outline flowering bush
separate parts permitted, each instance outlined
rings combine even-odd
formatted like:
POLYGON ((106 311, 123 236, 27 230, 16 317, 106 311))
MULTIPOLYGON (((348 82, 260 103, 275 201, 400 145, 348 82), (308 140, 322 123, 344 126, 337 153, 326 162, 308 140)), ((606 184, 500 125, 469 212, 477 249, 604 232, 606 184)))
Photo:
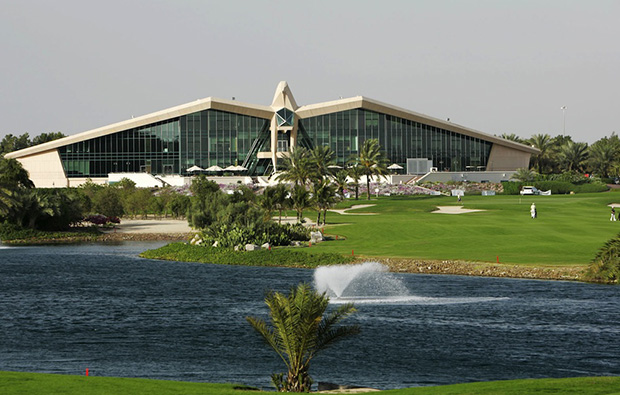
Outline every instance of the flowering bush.
POLYGON ((84 222, 89 222, 95 225, 99 225, 99 226, 108 224, 109 223, 120 224, 120 221, 121 222, 119 218, 114 216, 112 217, 107 217, 103 215, 99 214, 94 214, 96 215, 90 215, 83 219, 84 222))

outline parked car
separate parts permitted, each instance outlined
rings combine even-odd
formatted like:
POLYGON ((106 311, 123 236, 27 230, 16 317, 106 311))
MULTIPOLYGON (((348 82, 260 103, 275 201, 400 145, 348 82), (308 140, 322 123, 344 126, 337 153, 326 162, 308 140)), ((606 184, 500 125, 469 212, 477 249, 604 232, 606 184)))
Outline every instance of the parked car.
POLYGON ((540 191, 536 188, 532 186, 523 186, 520 192, 521 195, 539 195, 540 193, 540 191))

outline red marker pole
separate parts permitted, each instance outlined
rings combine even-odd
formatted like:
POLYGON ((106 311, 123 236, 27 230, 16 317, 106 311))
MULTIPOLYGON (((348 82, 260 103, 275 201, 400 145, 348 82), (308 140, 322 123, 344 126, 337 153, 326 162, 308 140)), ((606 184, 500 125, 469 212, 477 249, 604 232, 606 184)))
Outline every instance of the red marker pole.
POLYGON ((87 367, 86 370, 85 374, 88 378, 89 374, 89 370, 87 367))
POLYGON ((496 256, 497 262, 498 264, 499 262, 499 256, 496 256))
POLYGON ((354 256, 354 250, 352 250, 352 256, 354 256))
POLYGON ((309 245, 310 248, 312 246, 312 242, 310 240, 309 245))

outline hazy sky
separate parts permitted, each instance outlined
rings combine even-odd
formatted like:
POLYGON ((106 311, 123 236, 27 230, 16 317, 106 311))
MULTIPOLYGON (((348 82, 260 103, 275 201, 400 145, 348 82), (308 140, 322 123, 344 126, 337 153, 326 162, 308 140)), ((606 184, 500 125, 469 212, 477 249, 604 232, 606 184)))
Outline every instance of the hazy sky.
POLYGON ((372 1, 290 1, 106 0, 0 0, 0 135, 29 133, 31 138, 43 132, 62 132, 69 135, 210 96, 268 105, 279 81, 287 80, 299 105, 361 95, 492 134, 513 133, 525 138, 538 133, 561 134, 563 130, 563 106, 567 107, 565 115, 566 132, 577 141, 593 142, 620 130, 620 0, 448 1, 434 0, 372 1))

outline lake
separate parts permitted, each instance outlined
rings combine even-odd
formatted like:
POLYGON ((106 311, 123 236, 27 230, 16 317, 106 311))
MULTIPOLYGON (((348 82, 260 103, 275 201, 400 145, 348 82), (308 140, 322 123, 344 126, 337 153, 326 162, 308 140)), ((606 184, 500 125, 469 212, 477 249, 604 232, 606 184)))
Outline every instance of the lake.
MULTIPOLYGON (((236 382, 270 389, 270 373, 285 371, 282 362, 267 348, 245 320, 246 315, 268 316, 263 300, 266 290, 287 290, 301 281, 313 282, 313 270, 233 266, 154 261, 137 258, 138 252, 164 244, 135 242, 115 245, 86 244, 66 246, 0 247, 0 370, 83 375, 87 367, 91 375, 151 378, 188 381, 236 382)), ((312 362, 310 373, 314 380, 373 387, 383 389, 507 379, 604 375, 620 375, 620 287, 579 283, 430 275, 394 274, 409 292, 406 298, 384 301, 360 301, 357 313, 346 322, 360 324, 362 333, 325 351, 312 362)))

